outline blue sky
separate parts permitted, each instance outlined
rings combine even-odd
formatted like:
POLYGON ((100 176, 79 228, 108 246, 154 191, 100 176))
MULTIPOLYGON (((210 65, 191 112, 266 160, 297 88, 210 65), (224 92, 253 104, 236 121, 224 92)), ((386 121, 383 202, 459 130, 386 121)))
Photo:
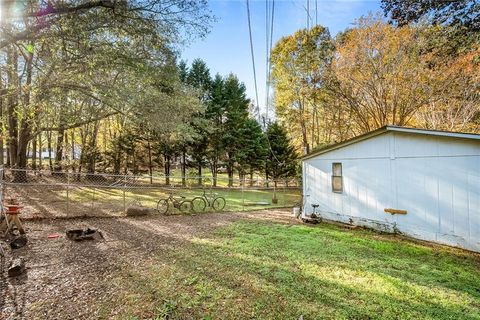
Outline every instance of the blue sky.
MULTIPOLYGON (((213 25, 210 33, 203 39, 197 39, 182 51, 182 58, 190 63, 196 58, 202 58, 208 65, 212 75, 219 73, 223 75, 233 72, 246 85, 248 97, 255 100, 255 93, 249 39, 246 0, 209 0, 209 7, 218 20, 213 25)), ((356 18, 366 14, 380 10, 380 0, 317 0, 318 23, 329 28, 332 36, 352 25, 356 18)), ((250 0, 250 7, 254 49, 259 97, 259 105, 263 113, 265 103, 266 51, 265 0, 250 0)), ((297 30, 306 27, 307 19, 306 7, 308 0, 275 0, 274 43, 283 36, 291 34, 297 30)), ((315 23, 315 0, 310 0, 310 9, 311 23, 315 23)))

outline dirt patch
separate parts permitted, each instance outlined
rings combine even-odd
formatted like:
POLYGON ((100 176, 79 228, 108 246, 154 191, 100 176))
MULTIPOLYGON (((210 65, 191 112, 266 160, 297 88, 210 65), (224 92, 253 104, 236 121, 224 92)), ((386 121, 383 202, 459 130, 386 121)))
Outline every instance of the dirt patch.
MULTIPOLYGON (((289 210, 271 210, 245 213, 204 214, 191 216, 164 216, 131 218, 127 217, 94 218, 82 219, 64 219, 29 221, 25 223, 29 240, 28 245, 13 252, 14 258, 23 257, 27 265, 27 274, 14 280, 6 277, 6 270, 0 277, 0 319, 94 319, 111 317, 110 311, 102 310, 100 305, 111 304, 117 292, 112 280, 120 269, 127 267, 140 269, 154 260, 162 250, 175 248, 196 237, 208 236, 215 229, 241 219, 264 220, 294 224, 298 223, 291 215, 289 210), (106 239, 99 241, 76 242, 68 240, 65 236, 65 230, 90 227, 100 230, 106 239), (52 234, 61 234, 60 238, 47 238, 52 234)), ((12 257, 12 252, 7 252, 7 261, 12 257)))

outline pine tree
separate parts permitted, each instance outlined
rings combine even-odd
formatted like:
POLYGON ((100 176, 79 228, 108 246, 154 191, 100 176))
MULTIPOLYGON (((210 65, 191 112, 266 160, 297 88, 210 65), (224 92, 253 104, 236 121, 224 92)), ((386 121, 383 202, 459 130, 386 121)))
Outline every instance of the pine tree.
POLYGON ((245 124, 248 119, 248 109, 250 101, 246 96, 246 89, 244 84, 240 82, 236 76, 231 74, 224 80, 224 89, 223 91, 225 111, 225 122, 223 123, 222 134, 222 144, 225 155, 225 159, 229 181, 229 186, 233 186, 233 172, 235 163, 239 161, 244 145, 241 137, 244 136, 245 124))
POLYGON ((246 174, 250 174, 250 180, 252 180, 254 171, 262 171, 265 167, 265 159, 267 156, 269 151, 266 136, 258 122, 250 118, 245 121, 242 130, 241 138, 241 147, 238 151, 237 159, 239 174, 243 179, 246 174))
POLYGON ((267 137, 270 149, 270 152, 267 157, 266 162, 266 173, 267 179, 272 178, 275 182, 275 187, 277 184, 277 179, 292 177, 296 175, 298 163, 298 156, 289 138, 288 138, 286 130, 276 122, 269 124, 267 131, 267 137))
MULTIPOLYGON (((211 122, 206 116, 206 110, 193 116, 190 125, 192 128, 195 138, 187 144, 186 148, 190 154, 192 159, 190 165, 197 168, 198 185, 202 185, 202 167, 206 164, 207 150, 212 127, 211 122)), ((200 59, 195 59, 193 62, 191 67, 185 75, 185 82, 191 86, 198 90, 199 98, 203 105, 207 107, 211 99, 211 91, 212 81, 209 70, 205 62, 200 59)), ((181 72, 183 69, 182 64, 179 67, 181 72)))

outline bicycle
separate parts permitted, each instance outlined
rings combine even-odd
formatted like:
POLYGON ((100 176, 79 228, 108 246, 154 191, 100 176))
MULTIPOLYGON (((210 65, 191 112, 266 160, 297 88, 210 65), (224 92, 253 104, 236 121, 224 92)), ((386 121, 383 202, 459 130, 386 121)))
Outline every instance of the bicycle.
POLYGON ((223 210, 226 204, 226 199, 220 196, 219 197, 217 193, 210 193, 210 195, 207 195, 205 190, 203 190, 203 192, 202 196, 198 196, 192 199, 192 207, 195 212, 205 211, 207 207, 207 206, 217 211, 223 210))
POLYGON ((192 208, 192 202, 190 201, 185 200, 185 196, 180 196, 180 198, 176 199, 173 195, 173 193, 170 193, 168 198, 166 199, 160 199, 157 203, 157 211, 161 214, 166 214, 168 211, 170 206, 170 202, 173 206, 173 208, 178 209, 181 213, 186 213, 193 209, 192 208))

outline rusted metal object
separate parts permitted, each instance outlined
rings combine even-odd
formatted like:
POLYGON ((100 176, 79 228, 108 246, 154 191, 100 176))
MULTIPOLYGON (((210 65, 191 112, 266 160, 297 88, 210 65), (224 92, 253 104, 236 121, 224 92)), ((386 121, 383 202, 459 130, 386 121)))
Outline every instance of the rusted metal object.
POLYGON ((393 215, 394 214, 407 214, 407 211, 406 210, 394 209, 390 208, 386 208, 383 210, 387 213, 389 213, 393 215))
POLYGON ((7 201, 4 205, 5 213, 5 217, 0 225, 0 232, 5 230, 8 232, 12 231, 14 226, 16 226, 21 235, 25 234, 25 231, 18 215, 21 214, 20 209, 24 207, 20 205, 16 199, 11 198, 7 200, 7 201))

